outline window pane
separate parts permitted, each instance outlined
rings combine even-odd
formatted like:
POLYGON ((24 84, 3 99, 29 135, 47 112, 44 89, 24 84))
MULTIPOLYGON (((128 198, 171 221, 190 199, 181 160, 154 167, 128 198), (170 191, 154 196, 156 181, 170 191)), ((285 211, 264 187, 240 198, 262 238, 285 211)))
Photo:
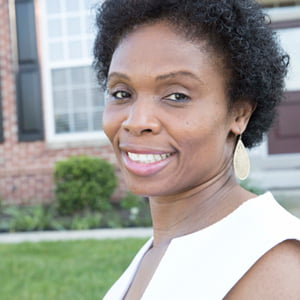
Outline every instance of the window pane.
POLYGON ((83 109, 81 108, 86 108, 88 107, 87 100, 87 91, 83 89, 73 89, 72 95, 73 105, 74 106, 74 110, 83 109))
POLYGON ((85 9, 88 10, 94 9, 93 8, 97 2, 96 0, 84 0, 85 9))
POLYGON ((86 67, 75 67, 71 69, 70 70, 71 76, 71 80, 73 85, 79 84, 83 84, 86 80, 85 72, 86 67))
POLYGON ((66 0, 66 9, 67 13, 69 11, 78 11, 79 9, 79 1, 77 0, 66 0))
POLYGON ((94 39, 88 39, 86 40, 87 50, 87 55, 93 56, 93 55, 94 39))
POLYGON ((82 131, 88 131, 88 118, 87 113, 77 113, 75 114, 74 115, 74 119, 75 131, 79 132, 82 131))
POLYGON ((95 88, 90 92, 92 92, 93 106, 96 107, 102 107, 100 108, 104 107, 104 96, 103 92, 100 91, 100 89, 95 88))
POLYGON ((55 116, 55 123, 56 133, 62 133, 69 132, 70 130, 69 122, 67 114, 63 114, 59 115, 59 114, 55 116))
POLYGON ((62 34, 62 27, 61 20, 56 18, 48 21, 48 36, 49 38, 53 38, 60 37, 62 34))
POLYGON ((69 42, 69 49, 68 54, 70 58, 74 59, 78 59, 82 57, 82 49, 81 42, 79 41, 71 41, 73 42, 69 42))
POLYGON ((47 5, 47 13, 50 14, 56 14, 60 12, 61 10, 61 0, 48 0, 46 1, 47 5))
POLYGON ((68 104, 68 95, 67 91, 63 90, 59 91, 55 91, 53 92, 54 108, 55 112, 62 112, 66 113, 68 110, 69 105, 68 104))
POLYGON ((86 15, 85 22, 85 32, 89 34, 90 33, 95 33, 96 35, 95 20, 91 19, 92 18, 88 15, 87 17, 86 15))
POLYGON ((65 69, 57 69, 52 71, 52 83, 54 88, 56 88, 60 86, 64 86, 66 85, 68 81, 67 76, 67 70, 65 69))
POLYGON ((92 88, 98 87, 96 88, 100 89, 99 84, 98 86, 97 80, 96 73, 93 71, 91 67, 87 67, 87 80, 91 87, 92 88))
POLYGON ((59 61, 64 59, 63 46, 61 43, 52 43, 49 45, 49 49, 50 59, 52 61, 59 61))
POLYGON ((97 111, 93 113, 93 126, 95 130, 100 130, 98 131, 102 130, 102 113, 101 111, 97 111))
POLYGON ((67 27, 67 34, 70 36, 76 36, 81 34, 81 24, 80 17, 71 17, 73 18, 68 18, 66 23, 67 27))

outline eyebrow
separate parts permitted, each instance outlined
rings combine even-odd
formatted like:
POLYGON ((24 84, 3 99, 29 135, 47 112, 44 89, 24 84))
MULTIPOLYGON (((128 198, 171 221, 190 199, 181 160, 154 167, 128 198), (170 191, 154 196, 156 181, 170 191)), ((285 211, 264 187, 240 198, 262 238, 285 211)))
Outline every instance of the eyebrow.
MULTIPOLYGON (((196 80, 203 84, 203 81, 197 77, 197 76, 190 72, 186 71, 178 71, 176 72, 172 72, 165 74, 164 74, 157 76, 155 80, 157 81, 161 81, 171 79, 173 79, 177 77, 188 77, 196 80)), ((108 82, 114 78, 121 78, 125 80, 130 81, 130 77, 123 73, 118 72, 114 72, 110 74, 109 75, 107 81, 108 82)))
POLYGON ((164 80, 173 79, 177 77, 188 77, 196 80, 203 84, 203 81, 200 79, 194 74, 190 72, 186 71, 179 71, 177 72, 172 72, 158 76, 156 79, 156 81, 160 81, 164 80))
POLYGON ((124 80, 130 81, 130 78, 126 75, 122 73, 116 72, 114 72, 110 74, 109 75, 107 79, 107 83, 108 82, 114 78, 114 77, 119 78, 126 79, 124 80))

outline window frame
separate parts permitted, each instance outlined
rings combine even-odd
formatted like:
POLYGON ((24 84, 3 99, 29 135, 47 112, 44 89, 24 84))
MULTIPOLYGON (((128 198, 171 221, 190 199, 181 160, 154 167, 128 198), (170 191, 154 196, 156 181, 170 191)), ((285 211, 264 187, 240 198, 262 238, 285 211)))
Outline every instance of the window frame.
POLYGON ((94 145, 103 145, 108 144, 108 140, 103 130, 99 131, 60 133, 55 133, 55 116, 53 99, 52 94, 52 81, 51 72, 53 69, 92 66, 92 58, 82 58, 66 62, 50 62, 48 49, 47 36, 47 27, 46 6, 46 0, 39 0, 39 5, 40 13, 38 22, 40 26, 40 43, 42 55, 41 56, 42 84, 42 89, 44 105, 45 135, 47 144, 49 148, 74 147, 85 145, 85 146, 94 145))

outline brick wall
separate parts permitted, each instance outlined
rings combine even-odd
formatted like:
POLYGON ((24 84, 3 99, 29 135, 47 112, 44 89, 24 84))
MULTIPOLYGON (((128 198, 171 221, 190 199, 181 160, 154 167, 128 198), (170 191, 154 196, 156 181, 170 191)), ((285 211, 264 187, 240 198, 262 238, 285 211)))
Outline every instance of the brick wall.
MULTIPOLYGON (((5 202, 20 204, 24 204, 44 202, 50 202, 53 198, 53 167, 55 162, 73 155, 78 155, 83 154, 105 158, 115 164, 115 160, 110 146, 96 147, 82 147, 63 149, 49 149, 44 141, 22 143, 18 142, 17 121, 15 87, 14 71, 12 49, 10 38, 10 32, 7 0, 0 0, 0 71, 1 91, 3 120, 4 142, 0 144, 0 197, 5 202)), ((117 171, 120 184, 113 198, 116 199, 122 194, 125 189, 119 171, 117 171)))

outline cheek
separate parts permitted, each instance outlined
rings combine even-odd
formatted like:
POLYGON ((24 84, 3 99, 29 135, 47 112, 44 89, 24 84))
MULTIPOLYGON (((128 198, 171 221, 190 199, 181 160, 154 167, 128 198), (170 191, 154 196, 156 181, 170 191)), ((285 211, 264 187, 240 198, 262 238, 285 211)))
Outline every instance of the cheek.
POLYGON ((115 115, 107 106, 104 110, 102 119, 102 123, 103 129, 105 133, 111 142, 112 142, 121 125, 121 122, 117 120, 115 115))
POLYGON ((208 149, 211 147, 223 147, 226 142, 229 131, 227 124, 223 115, 221 116, 217 114, 194 116, 188 119, 181 123, 181 129, 176 131, 181 133, 178 139, 179 143, 181 147, 187 147, 192 149, 196 151, 212 151, 208 149))

